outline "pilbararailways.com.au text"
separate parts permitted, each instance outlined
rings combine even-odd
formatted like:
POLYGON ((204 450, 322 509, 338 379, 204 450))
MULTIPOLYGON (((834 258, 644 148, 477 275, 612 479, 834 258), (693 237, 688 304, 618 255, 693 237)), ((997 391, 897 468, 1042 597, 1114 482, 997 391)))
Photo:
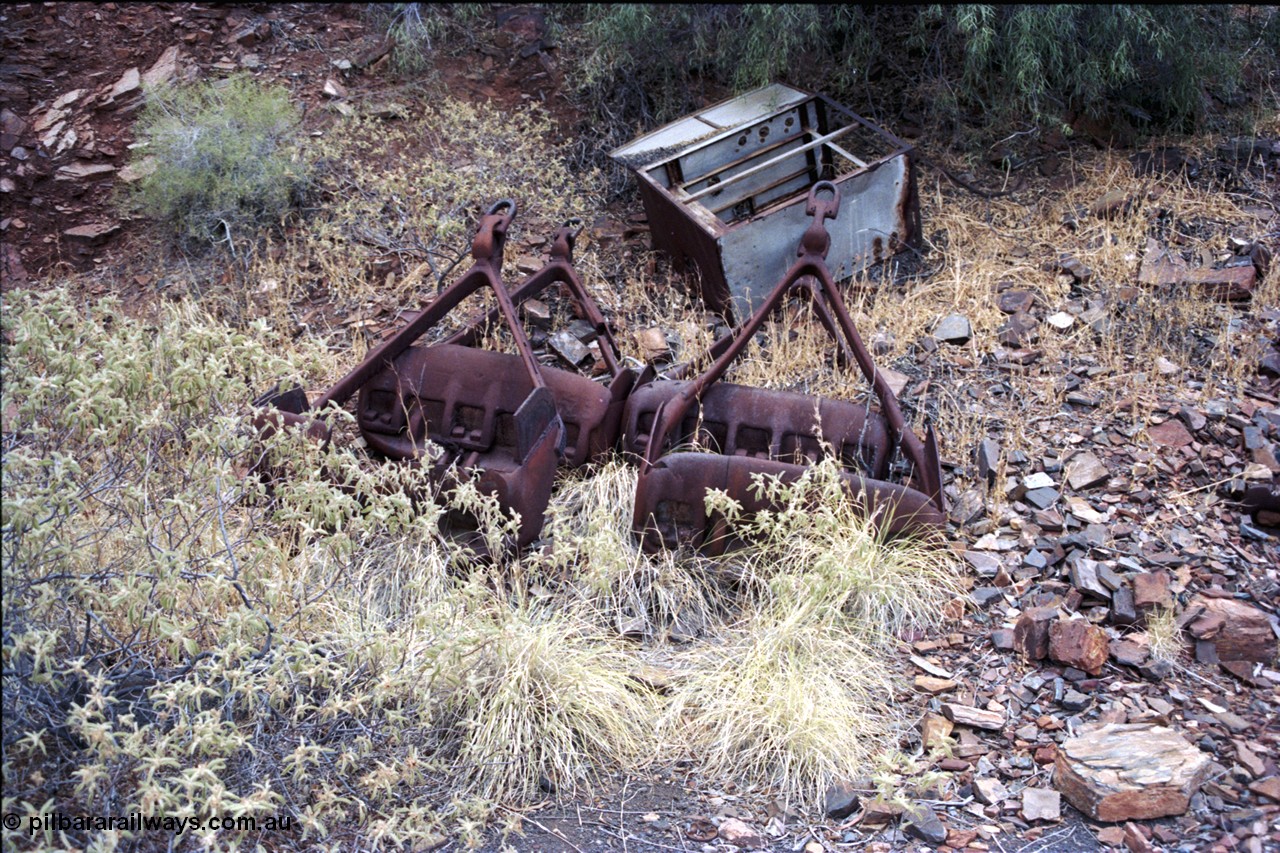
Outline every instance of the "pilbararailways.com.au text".
POLYGON ((206 816, 170 817, 132 813, 125 815, 72 815, 53 812, 37 815, 4 814, 3 819, 4 829, 17 831, 25 827, 31 836, 47 832, 89 832, 122 831, 132 832, 161 831, 180 835, 186 832, 214 831, 225 832, 276 832, 289 830, 294 822, 290 816, 270 817, 242 816, 206 816))

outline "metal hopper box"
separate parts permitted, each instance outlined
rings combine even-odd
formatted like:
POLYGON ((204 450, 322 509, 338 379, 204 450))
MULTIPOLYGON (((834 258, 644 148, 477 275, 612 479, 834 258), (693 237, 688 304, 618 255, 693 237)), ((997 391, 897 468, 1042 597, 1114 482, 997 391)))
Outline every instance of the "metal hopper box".
POLYGON ((614 150, 610 156, 636 172, 654 247, 669 254, 677 271, 698 271, 707 308, 730 318, 745 318, 793 263, 797 238, 808 224, 805 207, 810 187, 824 179, 836 183, 846 201, 839 219, 831 223, 830 267, 839 281, 917 241, 920 233, 920 219, 911 146, 823 95, 774 84, 712 106, 642 136, 614 150))

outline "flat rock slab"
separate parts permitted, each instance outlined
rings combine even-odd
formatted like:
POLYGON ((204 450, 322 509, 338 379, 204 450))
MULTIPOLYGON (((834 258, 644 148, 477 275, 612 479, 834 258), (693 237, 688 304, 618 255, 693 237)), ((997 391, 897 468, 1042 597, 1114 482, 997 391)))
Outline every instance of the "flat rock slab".
POLYGON ((1061 819, 1060 804, 1061 795, 1057 790, 1027 787, 1022 791, 1022 814, 1024 819, 1030 822, 1039 820, 1048 821, 1057 821, 1061 819))
POLYGON ((1211 758, 1190 744, 1171 728, 1149 724, 1117 724, 1113 723, 1063 743, 1056 758, 1053 784, 1074 807, 1092 819, 1110 822, 1151 819, 1183 814, 1210 771, 1211 758))
POLYGON ((1074 458, 1067 467, 1067 480, 1071 487, 1078 491, 1088 489, 1106 483, 1110 475, 1109 471, 1099 458, 1091 453, 1084 453, 1074 458))
POLYGON ((962 344, 967 342, 972 336, 970 321, 962 315, 952 314, 939 321, 933 332, 935 338, 941 341, 954 344, 962 344))
POLYGON ((1168 420, 1156 426, 1151 427, 1147 430, 1147 434, 1155 444, 1162 447, 1179 448, 1190 444, 1193 440, 1191 435, 1181 421, 1174 420, 1168 420))

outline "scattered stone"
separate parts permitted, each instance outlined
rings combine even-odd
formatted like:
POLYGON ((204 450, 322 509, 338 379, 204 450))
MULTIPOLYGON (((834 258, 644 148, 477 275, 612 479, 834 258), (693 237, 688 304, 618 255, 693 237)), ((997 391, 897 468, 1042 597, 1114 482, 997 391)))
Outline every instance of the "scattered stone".
POLYGON ((1266 613, 1250 604, 1230 598, 1212 598, 1198 595, 1190 605, 1203 605, 1206 618, 1216 624, 1218 616, 1223 623, 1210 634, 1203 627, 1199 636, 1194 622, 1190 629, 1194 637, 1212 639, 1220 660, 1227 661, 1238 660, 1268 663, 1274 661, 1277 653, 1277 638, 1272 629, 1270 619, 1266 613))
POLYGON ((1276 776, 1272 776, 1267 778, 1256 781, 1249 785, 1250 790, 1274 801, 1280 804, 1280 777, 1276 776))
POLYGON ((101 177, 115 172, 115 167, 110 164, 92 164, 77 162, 57 168, 55 175, 55 180, 64 181, 101 177))
POLYGON ((1137 620, 1137 614, 1132 591, 1129 587, 1124 586, 1113 591, 1112 599, 1111 622, 1116 625, 1126 626, 1135 624, 1137 620))
POLYGON ((322 93, 329 98, 338 99, 346 99, 348 95, 346 88, 339 82, 333 78, 327 78, 323 84, 322 93))
POLYGON ((903 811, 903 827, 906 833, 931 844, 942 844, 947 840, 948 834, 947 830, 933 810, 923 803, 916 803, 903 811))
POLYGON ((89 246, 97 246, 115 234, 121 229, 119 223, 102 223, 77 226, 63 231, 63 236, 70 240, 83 243, 89 246))
POLYGON ((1011 315, 1028 314, 1034 306, 1035 298, 1032 293, 1022 290, 1010 290, 1000 294, 998 301, 998 307, 1001 312, 1011 315))
POLYGON ((147 71, 142 73, 142 82, 144 89, 149 89, 171 81, 177 76, 180 57, 180 48, 176 45, 168 48, 147 71))
POLYGON ((931 676, 919 675, 914 678, 913 684, 916 689, 933 695, 937 695, 954 689, 958 686, 957 682, 951 679, 939 678, 931 676))
POLYGON ((1029 491, 1024 495, 1024 499, 1038 509, 1043 510, 1047 510, 1057 502, 1061 496, 1059 492, 1051 488, 1040 488, 1029 491))
POLYGON ((1043 472, 1037 472, 1028 476, 1023 479, 1023 485, 1028 491, 1033 490, 1047 488, 1053 488, 1056 484, 1052 477, 1048 474, 1043 472))
POLYGON ((575 367, 581 366, 593 357, 588 347, 568 330, 562 330, 549 337, 549 344, 562 358, 575 367))
POLYGON ((901 373, 890 368, 877 368, 878 372, 884 377, 890 389, 895 397, 902 397, 903 393, 910 382, 910 377, 905 374, 901 373))
POLYGON ((955 725, 943 716, 931 713, 925 715, 921 725, 921 733, 922 743, 926 749, 941 747, 947 744, 955 725))
POLYGON ((1183 283, 1201 287, 1220 301, 1241 301, 1250 299, 1255 288, 1257 279, 1257 268, 1251 263, 1217 269, 1200 269, 1190 271, 1183 276, 1183 283))
POLYGON ((140 70, 136 67, 132 67, 125 72, 108 93, 104 101, 105 105, 113 104, 116 99, 140 89, 142 80, 140 70))
POLYGON ((23 135, 27 129, 27 122, 8 108, 0 108, 0 150, 9 151, 19 144, 23 135))
POLYGON ((975 799, 986 805, 997 805, 1009 797, 1009 793, 1005 785, 997 779, 985 777, 974 780, 972 784, 975 799))
POLYGON ((855 812, 861 804, 861 798, 859 792, 852 783, 840 782, 833 785, 827 792, 825 798, 825 810, 827 817, 836 820, 842 820, 855 812))
POLYGON ((989 487, 994 486, 998 470, 1000 451, 1000 443, 988 438, 981 441, 975 451, 975 460, 978 468, 979 478, 985 481, 989 487))
POLYGON ((1070 274, 1078 283, 1085 284, 1089 282, 1093 276, 1093 271, 1075 257, 1067 254, 1062 254, 1059 259, 1056 268, 1061 271, 1070 274))
POLYGON ((1147 429, 1147 434, 1157 446, 1173 448, 1180 448, 1190 444, 1193 438, 1184 425, 1179 420, 1169 420, 1147 429))
POLYGON ((1153 853, 1151 844, 1139 826, 1131 822, 1129 822, 1124 825, 1123 832, 1124 846, 1132 853, 1153 853))
POLYGON ((1053 621, 1049 629, 1049 657, 1056 661, 1069 665, 1095 676, 1099 674, 1109 655, 1109 639, 1105 631, 1081 619, 1053 621))
POLYGON ((966 551, 961 555, 981 577, 994 577, 1002 567, 1002 563, 998 557, 987 552, 977 551, 966 551))
POLYGON ((972 335, 970 322, 963 315, 953 314, 943 318, 934 329, 933 336, 940 341, 956 345, 960 345, 968 342, 972 335))
POLYGON ((1060 804, 1061 796, 1059 792, 1051 789, 1026 787, 1022 793, 1022 815, 1024 819, 1031 822, 1038 821, 1057 821, 1061 819, 1060 804))
POLYGON ((1046 322, 1051 326, 1060 332, 1064 332, 1070 329, 1075 323, 1075 317, 1065 312, 1058 312, 1046 318, 1046 322))
POLYGON ((972 524, 985 515, 986 509, 985 501, 982 492, 976 488, 965 490, 960 496, 949 508, 948 515, 952 522, 961 527, 972 524))
POLYGON ((1093 216, 1100 218, 1111 219, 1127 214, 1133 203, 1133 199, 1123 190, 1118 189, 1109 191, 1091 205, 1090 210, 1093 216))
POLYGON ((1155 361, 1155 366, 1158 373, 1163 376, 1173 376, 1181 373, 1181 368, 1176 364, 1163 356, 1158 356, 1155 361))
POLYGON ((876 799, 865 804, 861 819, 861 824, 874 825, 887 823, 903 814, 904 808, 899 804, 876 799))
POLYGON ((998 731, 1003 728, 1005 721, 1005 713, 997 711, 992 711, 955 703, 942 703, 941 708, 946 718, 956 724, 988 730, 998 731))
POLYGON ((1039 321, 1027 313, 1019 312, 1011 316, 997 330, 997 340, 1003 345, 1013 347, 1024 347, 1035 343, 1039 337, 1039 321))
POLYGON ((552 320, 551 308, 543 301, 536 299, 528 299, 520 306, 526 320, 536 328, 546 329, 550 328, 552 320))
POLYGON ((1055 764, 1053 783, 1072 805, 1092 819, 1110 822, 1146 819, 1183 814, 1210 771, 1211 760, 1172 729, 1147 723, 1121 724, 1112 723, 1061 744, 1055 764))
POLYGON ((650 362, 655 362, 669 360, 672 354, 669 342, 665 333, 661 328, 655 326, 634 332, 634 337, 646 360, 650 362))
POLYGON ((1119 664, 1136 667, 1146 662, 1149 657, 1149 648, 1141 644, 1128 640, 1118 640, 1110 643, 1109 651, 1111 656, 1119 664))
POLYGON ((1098 457, 1092 453, 1086 452, 1073 458, 1066 468, 1066 476, 1068 484, 1075 490, 1081 491, 1095 487, 1106 483, 1110 476, 1110 472, 1098 457))
POLYGON ((740 819, 730 817, 720 824, 718 834, 721 839, 742 849, 757 849, 765 847, 767 842, 761 835, 740 819))
POLYGON ((1025 611, 1019 616, 1014 629, 1014 647, 1028 661, 1042 660, 1049 655, 1050 626, 1056 618, 1057 610, 1052 607, 1036 607, 1025 611))
MULTIPOLYGON (((1079 590, 1101 600, 1109 600, 1112 592, 1101 581, 1098 576, 1098 570, 1099 564, 1095 561, 1084 557, 1076 556, 1069 561, 1069 568, 1072 584, 1079 590)), ((1072 554, 1078 556, 1079 551, 1072 554)))
POLYGON ((1158 607, 1172 607, 1173 600, 1169 587, 1169 575, 1163 571, 1136 573, 1132 579, 1134 598, 1134 606, 1140 611, 1158 607))
POLYGON ((1087 709, 1092 703, 1092 698, 1088 695, 1080 692, 1074 689, 1067 689, 1060 702, 1061 706, 1065 709, 1072 712, 1078 712, 1087 709))

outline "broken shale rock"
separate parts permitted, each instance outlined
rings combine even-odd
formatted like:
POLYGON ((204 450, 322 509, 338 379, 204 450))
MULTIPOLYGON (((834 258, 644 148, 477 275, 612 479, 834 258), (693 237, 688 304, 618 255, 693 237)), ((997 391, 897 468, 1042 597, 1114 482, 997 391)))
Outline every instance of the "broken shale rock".
POLYGON ((1248 661, 1270 663, 1277 658, 1277 641, 1269 616, 1262 610, 1248 603, 1231 598, 1216 598, 1198 595, 1187 608, 1202 606, 1205 612, 1189 626, 1195 638, 1211 640, 1215 644, 1219 661, 1248 661))
POLYGON ((1059 747, 1052 782, 1074 807, 1092 819, 1109 822, 1150 819, 1183 814, 1210 771, 1211 759, 1171 728, 1146 723, 1134 724, 1111 723, 1065 742, 1059 747))

